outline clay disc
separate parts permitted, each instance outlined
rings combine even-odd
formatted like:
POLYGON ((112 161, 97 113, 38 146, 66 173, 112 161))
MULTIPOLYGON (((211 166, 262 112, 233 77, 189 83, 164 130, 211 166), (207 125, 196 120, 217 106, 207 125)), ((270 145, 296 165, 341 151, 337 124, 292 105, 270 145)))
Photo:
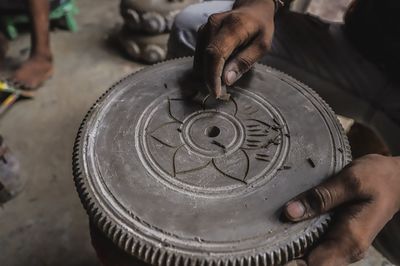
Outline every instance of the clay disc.
POLYGON ((155 265, 280 265, 304 252, 322 233, 327 224, 327 216, 296 224, 280 222, 281 208, 288 200, 338 172, 350 161, 350 149, 345 135, 333 112, 311 89, 282 73, 259 64, 234 86, 227 89, 232 98, 227 102, 220 102, 205 93, 204 85, 191 77, 192 59, 186 58, 166 62, 135 73, 122 80, 105 93, 90 110, 79 131, 74 152, 74 175, 79 194, 91 220, 120 248, 145 262, 155 265))

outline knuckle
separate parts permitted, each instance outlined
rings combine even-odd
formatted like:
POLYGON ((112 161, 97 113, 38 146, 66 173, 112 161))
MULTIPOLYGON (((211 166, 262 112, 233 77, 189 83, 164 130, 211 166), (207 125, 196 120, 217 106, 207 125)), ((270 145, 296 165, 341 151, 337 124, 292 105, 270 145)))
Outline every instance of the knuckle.
POLYGON ((261 42, 259 43, 266 49, 264 50, 268 50, 270 49, 272 45, 273 35, 273 29, 271 30, 270 28, 270 30, 263 28, 265 29, 261 29, 261 33, 260 34, 261 38, 261 42))
POLYGON ((214 26, 214 27, 219 25, 221 21, 220 15, 218 13, 210 15, 208 19, 208 23, 210 26, 214 26))
POLYGON ((235 13, 233 13, 226 18, 226 22, 231 25, 237 27, 244 27, 245 25, 244 21, 241 14, 235 13))
POLYGON ((237 58, 237 62, 240 70, 243 72, 245 72, 251 68, 253 64, 251 59, 249 58, 247 58, 243 56, 237 58))
POLYGON ((217 45, 213 44, 209 44, 206 48, 205 51, 205 55, 210 58, 214 58, 218 57, 222 55, 222 51, 221 50, 217 45))
POLYGON ((369 245, 365 243, 361 242, 357 242, 353 247, 349 255, 349 262, 353 263, 361 260, 364 258, 369 247, 369 245))
POLYGON ((271 48, 271 41, 268 39, 264 38, 257 44, 259 45, 259 49, 262 51, 269 51, 271 48))
POLYGON ((324 211, 330 208, 334 203, 335 198, 333 192, 323 186, 318 186, 320 187, 313 188, 311 192, 311 198, 309 199, 310 207, 319 213, 324 211))
POLYGON ((348 191, 352 193, 357 193, 355 194, 361 193, 362 189, 362 178, 357 168, 355 167, 351 168, 350 167, 347 171, 347 174, 344 179, 345 186, 347 190, 348 191))

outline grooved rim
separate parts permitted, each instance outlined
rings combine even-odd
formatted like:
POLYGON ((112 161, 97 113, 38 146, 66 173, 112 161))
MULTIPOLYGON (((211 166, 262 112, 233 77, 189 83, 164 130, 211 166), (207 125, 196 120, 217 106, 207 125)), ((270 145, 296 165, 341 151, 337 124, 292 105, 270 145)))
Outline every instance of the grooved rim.
MULTIPOLYGON (((88 188, 85 177, 82 171, 83 166, 80 152, 82 149, 82 135, 86 127, 86 123, 97 107, 105 98, 112 91, 122 82, 142 71, 141 69, 127 76, 116 83, 104 93, 99 98, 91 107, 85 116, 79 128, 73 149, 72 163, 74 180, 76 188, 82 203, 91 221, 110 239, 121 249, 145 262, 153 265, 168 266, 192 265, 213 266, 230 266, 241 265, 253 266, 281 265, 304 254, 307 249, 312 246, 315 242, 325 231, 330 220, 329 216, 322 216, 308 232, 298 239, 269 253, 227 258, 214 258, 208 255, 205 259, 194 256, 185 255, 175 251, 164 248, 162 249, 143 240, 136 239, 132 236, 121 226, 117 224, 104 213, 102 212, 101 207, 93 198, 92 192, 88 188)), ((264 65, 258 64, 260 66, 273 73, 279 74, 284 77, 286 81, 293 82, 301 86, 305 90, 318 102, 325 107, 327 114, 339 131, 342 143, 345 165, 351 161, 351 151, 349 143, 343 128, 334 113, 331 107, 314 91, 306 85, 280 71, 264 65)), ((185 58, 177 58, 168 61, 179 61, 185 58)), ((151 69, 160 64, 160 63, 150 67, 151 69)))

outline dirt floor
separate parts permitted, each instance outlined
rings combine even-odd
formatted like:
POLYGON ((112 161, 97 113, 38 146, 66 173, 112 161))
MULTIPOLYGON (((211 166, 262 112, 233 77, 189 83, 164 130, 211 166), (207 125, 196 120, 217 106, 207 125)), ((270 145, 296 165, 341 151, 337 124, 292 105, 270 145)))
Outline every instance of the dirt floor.
MULTIPOLYGON (((76 193, 72 179, 71 162, 72 147, 77 129, 84 115, 91 105, 111 84, 141 66, 125 59, 109 45, 108 36, 121 24, 118 12, 118 0, 95 0, 79 0, 78 4, 81 12, 77 17, 80 30, 77 34, 55 29, 52 33, 52 45, 55 56, 55 75, 38 93, 35 99, 18 103, 0 121, 0 132, 21 162, 22 176, 28 180, 24 191, 15 199, 0 208, 0 266, 38 266, 49 265, 68 266, 72 265, 81 266, 99 265, 90 244, 87 218, 76 193)), ((29 54, 29 36, 24 34, 13 43, 6 63, 14 67, 29 54)), ((373 249, 365 262, 357 265, 388 265, 381 261, 373 249)))

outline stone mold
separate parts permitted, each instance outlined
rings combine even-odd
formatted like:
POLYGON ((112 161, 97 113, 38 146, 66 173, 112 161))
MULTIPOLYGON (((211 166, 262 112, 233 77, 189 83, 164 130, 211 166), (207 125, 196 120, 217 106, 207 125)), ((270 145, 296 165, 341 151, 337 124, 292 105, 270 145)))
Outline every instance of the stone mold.
POLYGON ((169 61, 143 70, 127 77, 108 90, 91 108, 80 127, 74 148, 73 169, 77 191, 93 223, 121 249, 146 263, 154 265, 280 265, 303 254, 323 233, 329 221, 328 215, 297 224, 283 223, 280 219, 280 211, 285 202, 341 170, 350 160, 350 149, 345 135, 333 112, 315 92, 299 82, 280 72, 258 64, 233 87, 227 89, 232 96, 229 102, 218 102, 204 91, 204 85, 191 77, 192 58, 169 61))
POLYGON ((118 42, 124 52, 131 58, 138 61, 144 62, 148 64, 153 64, 162 61, 166 59, 167 51, 168 34, 150 35, 132 32, 125 27, 123 27, 117 36, 118 42))

